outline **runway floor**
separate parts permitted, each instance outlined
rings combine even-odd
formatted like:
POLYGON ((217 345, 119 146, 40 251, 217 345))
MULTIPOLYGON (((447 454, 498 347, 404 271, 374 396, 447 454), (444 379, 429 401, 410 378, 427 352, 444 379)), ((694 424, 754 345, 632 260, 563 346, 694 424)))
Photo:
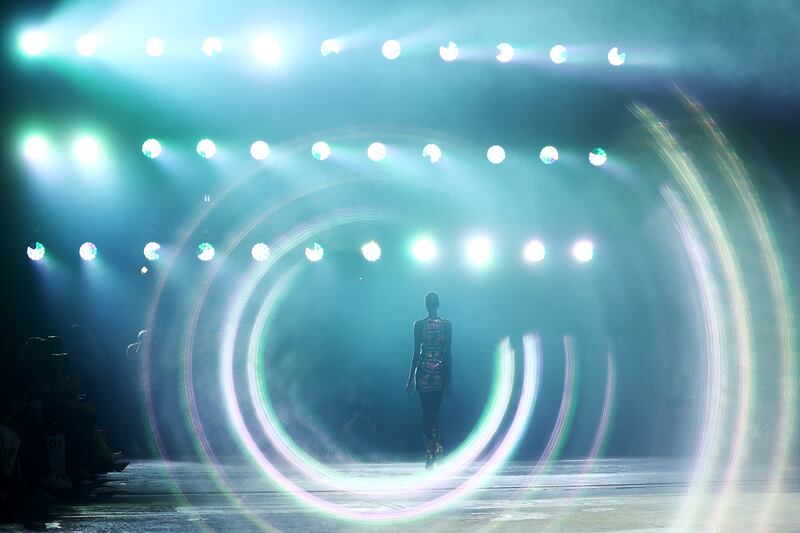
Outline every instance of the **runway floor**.
MULTIPOLYGON (((227 465, 225 470, 236 489, 234 497, 208 479, 209 466, 191 463, 136 462, 123 472, 107 476, 109 481, 86 498, 57 505, 40 527, 48 530, 92 532, 107 531, 314 531, 421 531, 431 532, 460 531, 554 531, 575 532, 598 531, 665 531, 672 527, 691 487, 702 494, 696 496, 697 509, 706 516, 720 500, 723 485, 720 477, 699 485, 689 483, 691 471, 687 463, 664 460, 608 459, 589 465, 581 461, 561 461, 550 465, 546 471, 535 477, 531 476, 532 463, 510 463, 484 485, 458 501, 455 505, 420 520, 381 525, 353 523, 313 512, 267 480, 250 464, 227 465)), ((786 481, 780 492, 767 494, 767 470, 749 469, 737 481, 731 505, 724 512, 721 531, 756 531, 764 502, 771 496, 774 503, 766 524, 766 532, 800 532, 800 469, 784 471, 786 481)), ((421 467, 415 464, 400 463, 341 466, 342 470, 354 475, 400 476, 421 467)), ((345 493, 304 485, 312 494, 354 509, 376 509, 375 505, 345 493)), ((388 509, 397 509, 437 497, 447 489, 429 489, 383 503, 388 509)), ((3 524, 0 531, 19 531, 22 524, 3 524)), ((447 482, 455 487, 468 472, 447 482)), ((705 531, 701 521, 690 530, 705 531)))

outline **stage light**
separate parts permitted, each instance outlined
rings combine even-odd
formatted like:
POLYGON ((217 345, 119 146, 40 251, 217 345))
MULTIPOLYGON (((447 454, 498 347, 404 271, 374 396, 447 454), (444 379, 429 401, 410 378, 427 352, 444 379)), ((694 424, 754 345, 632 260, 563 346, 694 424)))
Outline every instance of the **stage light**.
POLYGON ((85 242, 80 246, 79 251, 79 256, 85 261, 91 261, 96 258, 98 253, 97 248, 93 243, 89 242, 85 242))
POLYGON ((505 63, 511 61, 514 55, 514 51, 513 47, 509 44, 504 42, 497 45, 496 50, 497 50, 496 59, 500 62, 505 63))
POLYGON ((489 161, 494 164, 499 164, 503 162, 506 156, 504 148, 498 145, 495 145, 490 147, 487 151, 486 156, 489 161))
POLYGON ((213 57, 217 55, 222 51, 223 47, 221 39, 217 37, 209 37, 204 39, 201 47, 204 54, 209 57, 213 57))
POLYGON ((472 237, 467 243, 466 248, 466 258, 469 263, 475 266, 482 266, 487 264, 491 261, 492 251, 492 245, 490 240, 484 236, 472 237))
POLYGON ((269 156, 270 152, 270 147, 266 142, 262 140, 258 140, 252 144, 250 149, 250 153, 253 158, 257 160, 264 160, 269 156))
POLYGON ((162 151, 161 145, 159 141, 155 139, 147 139, 142 146, 142 152, 145 156, 149 158, 154 159, 159 157, 162 151))
POLYGON ((384 144, 378 142, 370 144, 367 152, 368 156, 371 160, 376 162, 381 161, 386 157, 386 148, 384 144))
POLYGON ((49 150, 49 146, 47 142, 43 137, 37 136, 30 136, 25 142, 23 149, 24 157, 29 160, 36 161, 41 161, 47 157, 49 150))
POLYGON ((422 156, 428 158, 432 164, 436 163, 440 160, 442 156, 442 152, 439 146, 435 144, 428 144, 424 146, 422 152, 422 156))
POLYGON ((552 62, 556 64, 561 64, 567 61, 568 56, 568 52, 566 47, 562 45, 556 45, 551 48, 549 56, 552 62))
POLYGON ((449 41, 448 46, 439 46, 439 53, 442 59, 449 62, 454 60, 458 58, 459 52, 459 48, 457 44, 453 41, 449 41))
POLYGON ((609 63, 613 66, 620 66, 624 64, 627 56, 626 52, 621 52, 618 47, 612 47, 608 53, 608 59, 609 63))
POLYGON ((305 254, 308 260, 312 262, 317 262, 322 260, 324 254, 324 250, 322 246, 315 242, 306 247, 305 254))
POLYGON ((545 258, 546 252, 545 247, 541 241, 533 240, 526 244, 523 250, 523 257, 525 261, 530 263, 539 262, 545 258))
POLYGON ((374 262, 378 260, 381 256, 381 249, 379 245, 374 241, 370 241, 362 246, 361 251, 363 256, 366 260, 370 262, 374 262))
POLYGON ((388 40, 383 44, 382 49, 382 53, 386 59, 393 60, 399 57, 401 53, 402 49, 401 44, 396 40, 388 40))
POLYGON ((145 50, 148 55, 152 57, 159 57, 163 55, 165 51, 165 44, 163 40, 159 37, 151 37, 146 41, 145 46, 145 50))
POLYGON ((559 152, 555 147, 551 146, 546 146, 541 149, 539 157, 542 162, 547 165, 551 165, 558 161, 559 157, 559 152))
POLYGON ((594 251, 594 246, 592 242, 587 240, 580 240, 573 245, 572 250, 572 254, 576 260, 583 263, 587 263, 593 259, 594 251))
POLYGON ((215 254, 215 249, 210 243, 206 242, 201 242, 197 247, 197 258, 203 262, 207 262, 212 260, 215 254))
POLYGON ((259 36, 253 41, 252 50, 257 58, 264 63, 269 64, 275 64, 280 61, 282 54, 282 50, 278 42, 268 36, 259 36))
POLYGON ((31 30, 22 34, 19 40, 19 47, 24 54, 31 56, 37 56, 42 54, 46 49, 49 43, 49 37, 41 31, 31 30))
POLYGON ((270 252, 269 246, 264 243, 260 242, 254 245, 251 249, 251 255, 253 259, 259 262, 265 261, 269 258, 270 252))
POLYGON ((593 166, 601 166, 605 164, 607 160, 607 154, 605 150, 599 147, 594 149, 590 152, 588 157, 590 162, 593 166))
POLYGON ((434 260, 438 257, 438 248, 434 242, 429 238, 425 237, 417 240, 412 247, 412 254, 419 262, 430 262, 434 260))
POLYGON ((40 261, 44 259, 46 252, 46 250, 43 244, 39 242, 36 242, 33 248, 27 246, 27 255, 31 260, 36 261, 40 261))
POLYGON ((196 151, 198 155, 205 159, 209 159, 215 156, 216 151, 216 147, 214 142, 209 139, 204 139, 199 141, 196 148, 196 151))
POLYGON ((140 274, 142 275, 146 275, 149 271, 150 270, 146 267, 148 266, 142 266, 140 269, 140 274))
POLYGON ((334 39, 326 39, 321 43, 320 51, 322 56, 327 56, 331 54, 339 54, 341 50, 340 43, 334 39))
POLYGON ((82 36, 77 39, 75 44, 75 48, 78 54, 85 57, 92 56, 96 53, 97 47, 97 37, 91 34, 87 34, 82 36))
POLYGON ((159 251, 161 247, 159 243, 155 242, 149 242, 144 246, 143 253, 145 258, 150 261, 155 261, 160 259, 160 255, 159 251))
POLYGON ((327 143, 322 141, 318 141, 312 145, 311 150, 312 156, 318 160, 324 160, 328 158, 331 153, 331 149, 327 143))
POLYGON ((87 136, 79 139, 74 143, 73 152, 76 158, 83 163, 92 163, 96 161, 99 155, 99 147, 95 139, 87 136))

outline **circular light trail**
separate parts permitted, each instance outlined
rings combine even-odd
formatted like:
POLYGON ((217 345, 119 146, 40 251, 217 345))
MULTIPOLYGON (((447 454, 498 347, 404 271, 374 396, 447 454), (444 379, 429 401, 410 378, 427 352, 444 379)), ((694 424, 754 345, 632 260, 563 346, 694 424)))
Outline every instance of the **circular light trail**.
POLYGON ((94 138, 87 136, 79 139, 73 144, 73 153, 77 160, 84 163, 93 163, 99 158, 99 148, 98 144, 94 138))
POLYGON ((496 50, 496 58, 499 62, 506 63, 512 60, 514 55, 514 48, 508 43, 503 42, 497 45, 496 50))
POLYGON ((495 145, 490 147, 487 151, 486 156, 488 160, 492 163, 496 165, 501 163, 505 160, 506 154, 503 146, 495 145))
POLYGON ((321 44, 320 48, 320 52, 323 57, 333 54, 339 54, 341 51, 341 45, 337 40, 333 39, 325 39, 321 44))
POLYGON ((159 141, 155 139, 147 139, 142 146, 142 153, 147 157, 151 159, 157 158, 161 155, 162 151, 162 147, 159 141))
POLYGON ((526 244, 523 250, 523 257, 526 262, 531 263, 541 262, 545 258, 546 252, 544 244, 536 239, 526 244))
POLYGON ((465 251, 467 260, 471 265, 479 267, 487 265, 492 260, 492 243, 486 236, 476 236, 467 241, 465 251))
POLYGON ((262 242, 254 244, 251 250, 251 255, 254 260, 260 262, 266 261, 270 255, 270 249, 268 245, 262 242))
POLYGON ((434 164, 440 160, 442 156, 442 152, 439 146, 435 144, 428 144, 424 146, 422 152, 422 156, 429 159, 430 163, 434 164))
POLYGON ((386 156, 387 151, 385 145, 379 142, 376 142, 369 145, 367 152, 369 159, 376 162, 382 161, 386 156))
POLYGON ((159 57, 163 55, 165 51, 165 42, 159 37, 151 37, 146 41, 145 46, 145 50, 148 55, 152 57, 159 57))
POLYGON ((382 46, 382 53, 386 59, 393 60, 397 59, 401 55, 402 47, 400 43, 396 40, 387 40, 382 46))
POLYGON ((90 242, 85 242, 80 246, 79 251, 79 256, 85 261, 90 261, 94 260, 97 256, 98 251, 96 245, 90 242))
POLYGON ((439 46, 439 53, 441 58, 446 61, 449 62, 453 61, 458 58, 459 54, 459 48, 457 44, 453 41, 449 41, 448 46, 439 46))
POLYGON ((49 37, 43 32, 35 30, 30 30, 22 34, 19 41, 20 50, 25 54, 29 56, 39 56, 45 51, 49 43, 49 37))
POLYGON ((594 246, 592 242, 588 240, 580 240, 573 245, 572 250, 572 255, 578 262, 587 263, 593 259, 594 255, 594 246))
POLYGON ((202 51, 206 56, 211 57, 217 56, 223 49, 223 45, 221 39, 217 37, 213 36, 207 38, 203 40, 201 47, 202 51))
POLYGON ((551 146, 545 146, 540 152, 539 157, 542 162, 547 165, 551 165, 558 161, 559 157, 559 152, 555 147, 551 146))
POLYGON ((143 253, 144 257, 149 261, 155 261, 160 259, 160 255, 159 251, 161 247, 160 243, 154 242, 149 242, 144 246, 143 253))
POLYGON ((560 44, 552 47, 549 53, 549 56, 552 62, 556 64, 561 64, 567 61, 568 57, 568 51, 566 47, 560 44))
POLYGON ((319 243, 315 242, 306 247, 305 251, 305 255, 307 259, 311 262, 318 262, 322 260, 324 255, 324 249, 319 243))
POLYGON ((91 34, 87 34, 80 37, 76 40, 75 47, 77 53, 82 56, 87 57, 95 55, 97 48, 97 37, 91 34))
POLYGON ((251 156, 255 159, 260 161, 266 159, 270 153, 270 149, 269 144, 262 140, 259 140, 254 142, 251 146, 250 151, 251 156))
POLYGON ((271 37, 262 35, 255 38, 252 45, 252 50, 257 59, 266 64, 273 65, 278 63, 282 56, 282 50, 280 44, 271 37))
POLYGON ((46 158, 49 152, 49 146, 46 140, 40 136, 30 136, 25 142, 23 148, 23 154, 26 159, 33 161, 40 161, 46 158))
POLYGON ((33 248, 27 247, 27 257, 33 261, 39 261, 43 260, 46 254, 46 250, 44 245, 40 242, 36 242, 33 248))
POLYGON ((605 164, 607 160, 607 154, 605 150, 599 147, 592 150, 588 155, 589 161, 593 166, 601 166, 605 164))
POLYGON ((311 153, 314 158, 321 161, 326 160, 330 156, 331 152, 330 146, 326 142, 322 141, 318 141, 313 144, 311 148, 311 153))
POLYGON ((438 248, 432 239, 424 237, 417 240, 412 246, 412 254, 418 261, 426 263, 435 260, 438 256, 438 248))
POLYGON ((374 241, 370 241, 362 246, 361 249, 362 254, 365 259, 370 262, 374 262, 381 258, 381 249, 379 245, 374 241))
POLYGON ((196 151, 199 156, 205 159, 213 158, 216 153, 216 146, 214 142, 209 139, 204 139, 199 141, 196 148, 196 151))
POLYGON ((201 242, 197 247, 197 258, 201 261, 206 262, 210 261, 214 258, 215 254, 215 249, 210 243, 206 242, 201 242))
POLYGON ((612 47, 608 53, 608 59, 609 63, 613 66, 620 66, 624 64, 626 60, 627 53, 623 51, 620 51, 618 47, 612 47))

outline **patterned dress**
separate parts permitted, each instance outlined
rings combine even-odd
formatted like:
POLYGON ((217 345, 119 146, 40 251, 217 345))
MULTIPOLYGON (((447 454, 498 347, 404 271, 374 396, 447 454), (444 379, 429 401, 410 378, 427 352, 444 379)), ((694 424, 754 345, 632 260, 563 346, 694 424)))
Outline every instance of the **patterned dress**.
POLYGON ((434 392, 443 390, 444 380, 444 357, 446 320, 441 318, 427 318, 422 321, 422 340, 420 350, 420 358, 416 370, 416 389, 421 392, 434 392))

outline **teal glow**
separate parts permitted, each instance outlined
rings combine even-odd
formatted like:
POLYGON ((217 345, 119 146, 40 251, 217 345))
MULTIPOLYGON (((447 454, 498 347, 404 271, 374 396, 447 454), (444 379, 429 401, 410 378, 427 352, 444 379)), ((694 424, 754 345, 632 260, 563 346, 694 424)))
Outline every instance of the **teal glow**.
POLYGON ((95 55, 97 48, 97 37, 91 34, 87 34, 80 37, 76 40, 75 47, 77 53, 82 56, 86 57, 95 55))
POLYGON ((99 158, 99 146, 96 140, 89 136, 85 136, 76 140, 73 146, 73 152, 76 159, 83 163, 93 163, 99 158))
POLYGON ((163 40, 159 37, 151 37, 146 41, 145 46, 145 50, 148 55, 152 57, 159 57, 163 55, 165 51, 165 44, 163 40))
POLYGON ((46 158, 49 152, 49 146, 46 140, 40 136, 36 135, 28 138, 25 142, 23 148, 23 154, 26 159, 33 161, 40 161, 46 158))
POLYGON ((35 30, 31 30, 23 33, 19 40, 19 48, 25 55, 32 56, 39 56, 46 50, 49 44, 49 37, 43 32, 35 30))

